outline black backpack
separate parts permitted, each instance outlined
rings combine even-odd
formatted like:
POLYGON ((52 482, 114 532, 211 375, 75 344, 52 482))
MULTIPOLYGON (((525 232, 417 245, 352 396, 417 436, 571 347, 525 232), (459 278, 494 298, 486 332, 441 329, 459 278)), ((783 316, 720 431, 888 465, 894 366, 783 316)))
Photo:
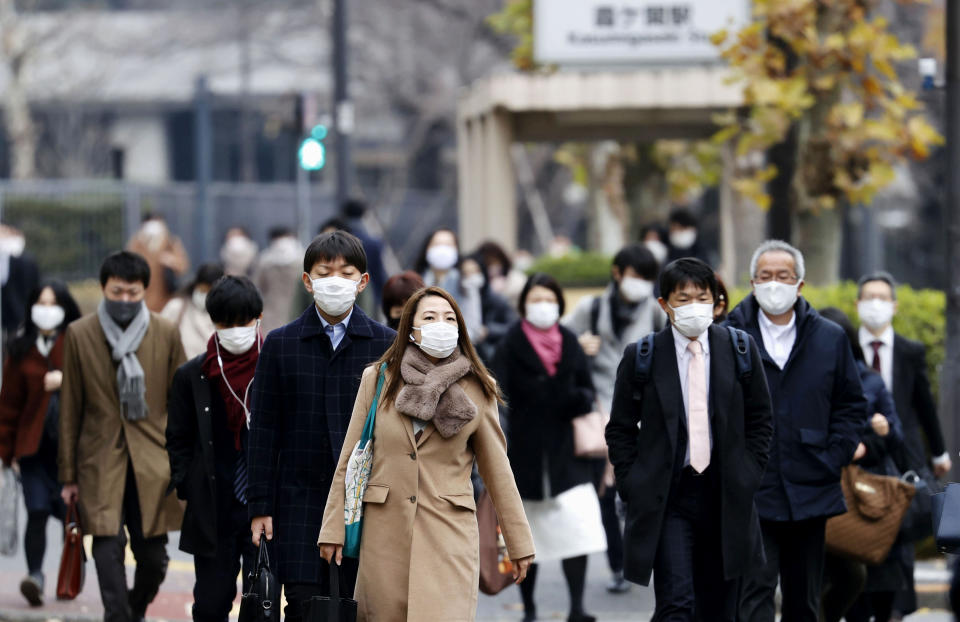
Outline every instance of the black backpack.
MULTIPOLYGON (((635 363, 635 381, 634 399, 638 400, 642 398, 642 390, 650 379, 650 374, 652 367, 653 352, 656 333, 651 333, 639 340, 637 344, 635 363)), ((750 353, 748 336, 746 332, 731 326, 727 326, 735 356, 738 378, 745 391, 752 374, 752 362, 750 353)))

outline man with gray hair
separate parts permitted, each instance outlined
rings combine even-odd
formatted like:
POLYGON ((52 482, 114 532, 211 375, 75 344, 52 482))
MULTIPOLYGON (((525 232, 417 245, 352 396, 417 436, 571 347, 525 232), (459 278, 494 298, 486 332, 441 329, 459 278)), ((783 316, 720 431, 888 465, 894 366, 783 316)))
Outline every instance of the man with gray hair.
POLYGON ((729 315, 729 323, 750 333, 759 346, 772 399, 774 431, 767 468, 755 499, 766 556, 765 562, 757 562, 744 578, 739 615, 744 622, 773 622, 775 615, 774 597, 779 577, 783 599, 783 622, 818 620, 824 555, 826 518, 846 511, 841 485, 841 469, 866 449, 858 445, 859 433, 867 418, 867 405, 848 338, 839 326, 822 318, 800 294, 804 283, 804 261, 801 252, 785 242, 770 239, 758 248, 750 261, 753 292, 729 315))

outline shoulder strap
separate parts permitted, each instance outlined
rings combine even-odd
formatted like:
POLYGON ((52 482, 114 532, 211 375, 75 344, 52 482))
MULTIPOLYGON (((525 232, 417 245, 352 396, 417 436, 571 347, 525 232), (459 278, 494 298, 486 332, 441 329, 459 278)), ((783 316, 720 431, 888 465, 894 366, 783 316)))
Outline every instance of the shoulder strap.
POLYGON ((748 336, 746 332, 731 326, 727 326, 730 336, 736 362, 737 374, 741 383, 745 383, 749 381, 752 373, 752 363, 748 336))
POLYGON ((361 443, 373 438, 375 427, 376 412, 378 407, 378 402, 381 394, 385 379, 386 364, 384 363, 379 368, 378 373, 377 384, 375 394, 370 407, 368 411, 361 437, 361 443))
POLYGON ((600 316, 601 300, 602 294, 594 297, 591 303, 590 314, 590 330, 593 335, 598 335, 599 317, 600 316))
POLYGON ((652 362, 655 333, 650 333, 637 342, 635 366, 635 377, 638 387, 645 385, 649 379, 652 366, 652 362))

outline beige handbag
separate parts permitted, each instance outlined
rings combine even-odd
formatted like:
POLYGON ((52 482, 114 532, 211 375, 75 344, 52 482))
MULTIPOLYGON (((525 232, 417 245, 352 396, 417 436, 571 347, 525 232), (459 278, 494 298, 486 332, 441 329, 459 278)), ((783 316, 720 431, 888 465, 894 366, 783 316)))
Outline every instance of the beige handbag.
POLYGON ((587 458, 602 459, 607 457, 608 453, 605 437, 605 429, 610 417, 597 404, 592 412, 572 419, 574 446, 574 456, 581 458, 587 458))

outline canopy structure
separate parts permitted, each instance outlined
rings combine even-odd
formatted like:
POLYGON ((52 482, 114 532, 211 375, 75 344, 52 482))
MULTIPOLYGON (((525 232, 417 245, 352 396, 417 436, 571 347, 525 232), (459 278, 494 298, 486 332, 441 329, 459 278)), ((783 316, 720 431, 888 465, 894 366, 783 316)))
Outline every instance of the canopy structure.
MULTIPOLYGON (((710 64, 701 66, 641 68, 628 71, 558 72, 551 74, 509 74, 489 76, 471 85, 461 96, 458 107, 458 142, 459 220, 463 246, 468 248, 490 237, 513 249, 517 236, 517 182, 509 148, 514 142, 631 140, 636 141, 705 137, 715 131, 712 115, 742 105, 742 86, 728 83, 729 73, 723 65, 710 64)), ((739 265, 732 238, 722 240, 722 261, 732 275, 739 265)), ((722 238, 733 236, 734 206, 728 205, 721 215, 722 238)), ((730 190, 721 188, 721 204, 732 202, 730 190)))

